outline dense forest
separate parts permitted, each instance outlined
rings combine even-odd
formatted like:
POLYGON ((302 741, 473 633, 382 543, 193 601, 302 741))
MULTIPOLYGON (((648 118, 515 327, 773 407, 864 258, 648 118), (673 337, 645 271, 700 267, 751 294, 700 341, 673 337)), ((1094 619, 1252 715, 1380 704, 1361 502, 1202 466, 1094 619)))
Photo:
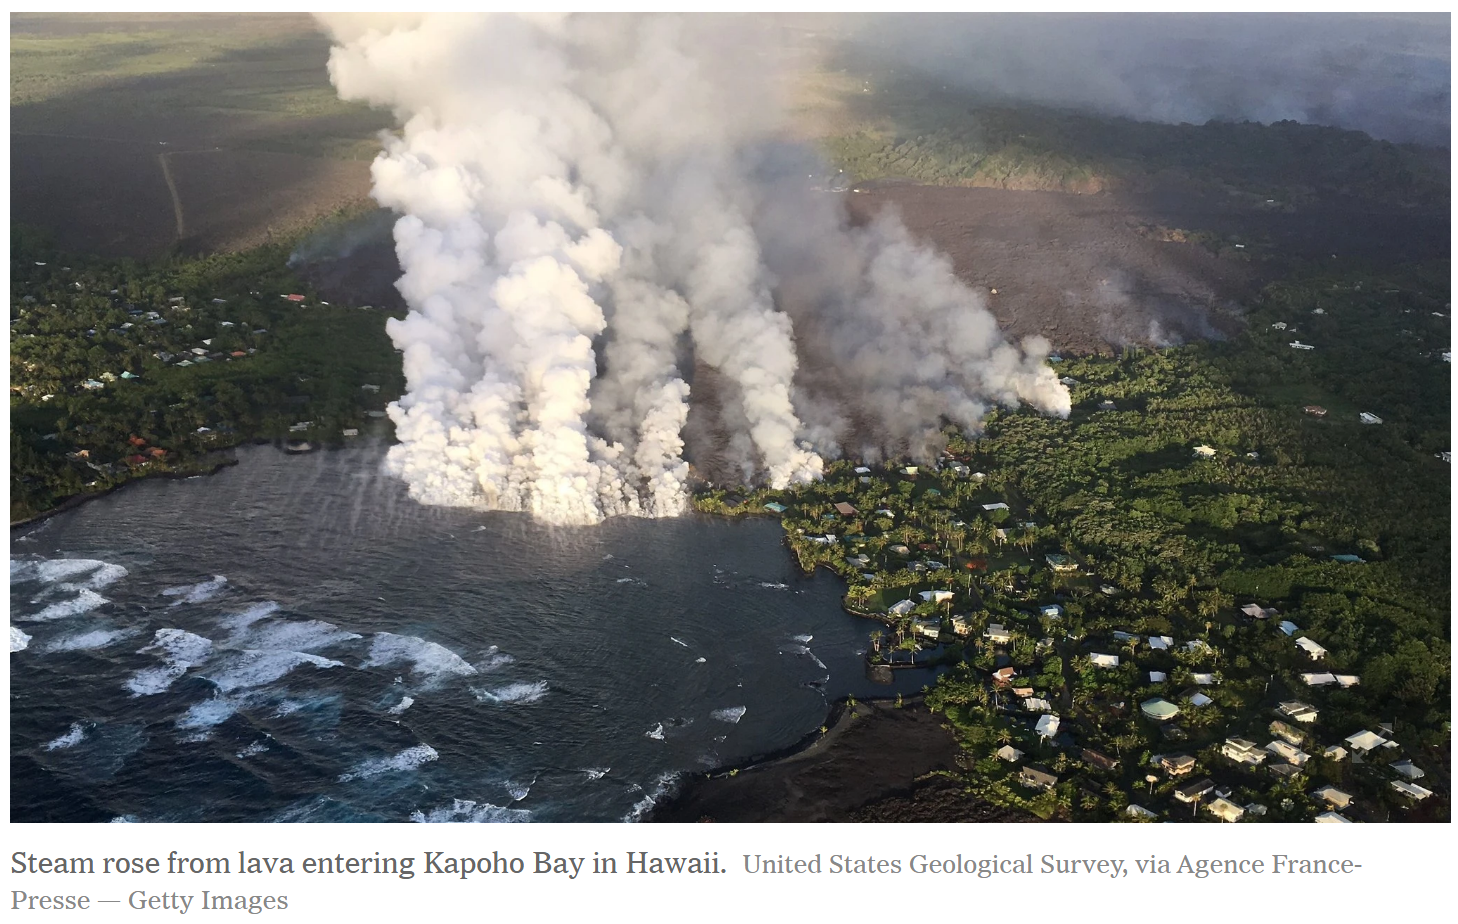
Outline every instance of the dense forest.
POLYGON ((949 431, 946 453, 931 466, 832 464, 823 482, 787 491, 705 491, 699 509, 734 515, 778 514, 802 567, 829 567, 848 581, 847 608, 885 623, 872 634, 873 662, 949 665, 927 700, 953 724, 967 752, 963 781, 971 793, 1053 818, 1199 818, 1175 789, 1209 778, 1227 814, 1271 820, 1309 820, 1337 804, 1315 792, 1327 784, 1356 799, 1344 814, 1363 820, 1447 817, 1450 729, 1449 268, 1446 263, 1375 274, 1314 272, 1270 286, 1249 310, 1247 333, 1233 340, 1058 360, 1075 402, 1070 420, 1051 419, 1023 410, 998 410, 976 437, 949 431), (1223 752, 1274 737, 1298 753, 1290 760, 1262 749, 1260 764, 1235 762, 1223 752), (1416 761, 1431 798, 1396 789, 1402 759, 1416 761), (1366 729, 1393 743, 1366 755, 1343 740, 1366 729), (1178 708, 1176 719, 1152 720, 1140 705, 1160 698, 1178 708), (1057 782, 1019 776, 1023 754, 1057 782), (1299 724, 1278 709, 1293 702, 1311 710, 1299 724), (1045 714, 1060 717, 1049 734, 1034 727, 1045 714), (1325 649, 1318 658, 1295 644, 1300 638, 1325 649))
POLYGON ((143 475, 192 472, 217 465, 220 450, 251 439, 338 442, 346 432, 389 427, 383 409, 404 387, 399 359, 384 330, 386 313, 366 306, 332 305, 319 299, 289 267, 290 242, 284 241, 241 253, 173 257, 148 263, 63 254, 43 234, 17 227, 11 230, 11 521, 40 514, 67 498, 102 491, 143 475))

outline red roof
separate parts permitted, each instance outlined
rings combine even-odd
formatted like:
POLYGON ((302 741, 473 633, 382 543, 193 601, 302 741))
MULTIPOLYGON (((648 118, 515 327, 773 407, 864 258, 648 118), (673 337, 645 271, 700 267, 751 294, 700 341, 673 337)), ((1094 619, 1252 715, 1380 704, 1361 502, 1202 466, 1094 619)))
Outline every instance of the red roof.
POLYGON ((129 443, 133 446, 140 447, 145 446, 147 442, 145 439, 135 436, 131 436, 129 439, 129 443))
POLYGON ((306 296, 298 294, 288 294, 283 297, 290 301, 299 302, 305 301, 306 296))

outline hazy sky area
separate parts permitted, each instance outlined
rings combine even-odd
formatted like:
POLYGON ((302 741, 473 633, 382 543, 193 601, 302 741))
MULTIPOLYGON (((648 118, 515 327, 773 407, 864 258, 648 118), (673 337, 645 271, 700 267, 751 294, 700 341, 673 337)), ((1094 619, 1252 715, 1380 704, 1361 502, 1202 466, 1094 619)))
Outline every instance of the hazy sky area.
POLYGON ((979 92, 1145 120, 1200 123, 1213 119, 1272 121, 1288 119, 1362 130, 1380 138, 1448 146, 1450 133, 1451 59, 1450 14, 1042 14, 876 15, 854 21, 851 31, 865 47, 891 56, 895 62, 979 92))

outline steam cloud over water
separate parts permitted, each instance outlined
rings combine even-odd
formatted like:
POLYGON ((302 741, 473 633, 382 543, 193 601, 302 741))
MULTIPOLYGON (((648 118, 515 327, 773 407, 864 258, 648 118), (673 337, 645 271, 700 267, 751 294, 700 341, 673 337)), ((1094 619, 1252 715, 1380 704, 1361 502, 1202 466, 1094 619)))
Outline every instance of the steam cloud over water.
POLYGON ((393 109, 402 126, 373 165, 374 198, 402 216, 393 229, 409 316, 388 329, 403 355, 408 391, 390 410, 399 438, 386 463, 421 502, 526 511, 553 523, 587 524, 615 515, 673 516, 687 505, 683 435, 695 362, 725 382, 716 412, 746 473, 779 487, 819 478, 824 457, 850 452, 924 455, 937 449, 944 421, 975 431, 990 405, 1027 403, 1046 413, 1067 415, 1070 396, 1045 362, 1047 343, 1009 344, 976 293, 955 280, 948 260, 916 244, 892 217, 860 229, 849 226, 837 196, 813 190, 798 159, 778 144, 774 81, 734 31, 754 27, 738 20, 656 17, 590 18, 428 15, 390 19, 325 17, 336 38, 329 74, 342 97, 393 109))

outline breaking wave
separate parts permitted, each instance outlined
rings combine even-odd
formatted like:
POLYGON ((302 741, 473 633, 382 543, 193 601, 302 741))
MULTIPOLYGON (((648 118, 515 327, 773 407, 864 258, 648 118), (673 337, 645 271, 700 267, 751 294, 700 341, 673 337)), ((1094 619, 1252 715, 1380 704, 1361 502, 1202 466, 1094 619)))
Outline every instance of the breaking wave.
POLYGON ((743 706, 734 706, 716 710, 710 713, 711 718, 720 721, 732 724, 736 724, 740 721, 747 711, 747 707, 743 706))
POLYGON ((85 726, 80 722, 72 724, 67 732, 48 742, 45 746, 46 751, 51 751, 73 747, 82 741, 85 736, 85 726))
POLYGON ((366 760, 337 778, 341 782, 372 778, 386 773, 412 771, 427 763, 438 759, 438 752, 430 746, 421 744, 406 749, 391 757, 366 760))
POLYGON ((212 652, 212 641, 177 628, 157 629, 152 643, 138 650, 138 654, 155 653, 164 661, 161 666, 141 670, 129 678, 125 686, 134 696, 153 695, 163 692, 191 668, 207 661, 212 652))
POLYGON ((525 823, 530 821, 532 813, 528 810, 502 807, 487 803, 480 803, 470 800, 455 799, 451 806, 432 809, 428 812, 415 811, 410 814, 410 821, 418 823, 525 823))
POLYGON ((369 654, 362 667, 391 666, 404 663, 410 664, 412 671, 430 678, 440 678, 450 675, 470 676, 477 673, 477 669, 446 647, 417 637, 382 632, 374 635, 369 654))
POLYGON ((508 704, 524 704, 537 702, 547 695, 550 687, 545 680, 532 683, 523 682, 511 684, 491 690, 471 688, 478 701, 485 703, 508 704))
POLYGON ((265 685, 279 679, 298 667, 307 664, 322 669, 344 666, 342 662, 299 651, 279 651, 245 650, 234 655, 226 666, 219 671, 205 676, 223 693, 265 685))
POLYGON ((105 647, 118 641, 138 635, 139 629, 98 629, 90 631, 63 636, 48 643, 44 648, 48 652, 93 650, 105 647))
POLYGON ((14 626, 10 626, 10 652, 13 653, 26 649, 33 637, 14 626))
POLYGON ((205 602, 217 596, 227 586, 227 578, 222 575, 215 575, 212 579, 192 585, 185 585, 164 589, 161 595, 180 598, 171 605, 192 604, 205 602))
POLYGON ((269 650, 306 651, 333 646, 342 642, 362 638, 359 634, 344 630, 333 624, 319 620, 295 621, 270 621, 260 624, 261 620, 253 620, 251 624, 237 632, 227 641, 230 646, 243 648, 269 650))
POLYGON ((642 821, 658 801, 673 791, 680 776, 679 772, 665 772, 656 779, 652 789, 647 791, 642 799, 635 803, 622 820, 628 823, 634 823, 642 821))
POLYGON ((51 604, 32 616, 25 617, 26 621, 44 622, 72 617, 98 608, 109 603, 110 601, 91 590, 81 589, 75 598, 51 604))

